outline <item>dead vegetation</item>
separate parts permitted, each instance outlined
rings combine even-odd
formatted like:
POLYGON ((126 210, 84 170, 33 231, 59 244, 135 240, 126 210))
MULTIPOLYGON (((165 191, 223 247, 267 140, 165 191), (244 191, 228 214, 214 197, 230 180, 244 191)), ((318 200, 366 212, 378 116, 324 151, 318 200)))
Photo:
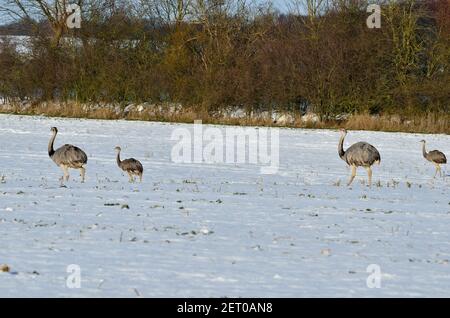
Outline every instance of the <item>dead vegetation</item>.
POLYGON ((429 114, 424 116, 403 117, 396 115, 381 115, 357 114, 348 116, 348 118, 340 120, 332 119, 321 119, 317 116, 317 120, 306 120, 301 115, 289 115, 290 121, 275 121, 271 116, 265 117, 248 114, 238 117, 234 117, 224 113, 209 113, 195 107, 182 107, 176 108, 172 105, 155 105, 141 109, 136 106, 127 111, 127 106, 109 105, 95 106, 73 102, 58 103, 54 102, 44 102, 25 105, 18 103, 0 107, 0 112, 5 113, 25 115, 41 115, 53 117, 100 119, 115 120, 120 119, 146 121, 192 123, 196 120, 201 120, 205 124, 217 124, 243 126, 262 126, 319 129, 333 129, 344 128, 354 130, 361 130, 417 133, 450 134, 450 114, 444 115, 429 114))
POLYGON ((448 133, 450 106, 449 102, 450 90, 450 4, 448 0, 392 1, 382 4, 383 28, 371 29, 366 27, 368 1, 322 1, 307 3, 321 6, 303 14, 292 8, 284 13, 274 9, 270 1, 265 4, 230 0, 223 1, 219 7, 215 1, 153 1, 154 9, 143 7, 140 1, 122 1, 106 11, 102 8, 111 6, 107 0, 85 1, 82 28, 68 29, 60 27, 66 15, 47 11, 48 0, 38 9, 29 1, 8 1, 11 11, 29 18, 16 21, 16 28, 29 29, 27 39, 6 36, 0 38, 0 102, 15 100, 35 101, 17 109, 19 113, 37 114, 44 113, 49 116, 189 122, 201 118, 204 122, 240 125, 274 125, 313 128, 339 128, 440 133, 448 133), (144 111, 126 109, 131 103, 138 104, 173 105, 177 110, 163 109, 144 111), (274 112, 291 114, 283 119, 260 115, 274 112), (176 10, 166 17, 158 5, 176 10), (306 112, 317 114, 320 119, 301 117, 306 112), (229 107, 239 109, 241 114, 230 116, 229 107), (32 20, 34 10, 42 11, 38 21, 32 20), (99 107, 85 107, 90 103, 99 107))

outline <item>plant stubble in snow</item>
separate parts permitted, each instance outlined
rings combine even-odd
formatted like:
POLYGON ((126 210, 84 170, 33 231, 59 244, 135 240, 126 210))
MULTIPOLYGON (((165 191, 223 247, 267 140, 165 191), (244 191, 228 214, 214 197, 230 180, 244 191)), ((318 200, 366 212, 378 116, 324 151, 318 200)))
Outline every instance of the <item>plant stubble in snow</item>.
MULTIPOLYGON (((173 163, 170 157, 174 141, 170 140, 172 129, 189 125, 136 122, 56 119, 2 115, 0 119, 0 240, 0 263, 8 265, 9 271, 0 272, 0 296, 36 296, 213 297, 232 296, 255 297, 353 296, 369 297, 412 296, 450 296, 450 226, 449 178, 433 179, 433 167, 421 157, 420 135, 353 131, 344 146, 362 140, 375 144, 383 157, 383 164, 374 168, 374 184, 370 190, 364 185, 365 171, 361 168, 351 188, 344 187, 350 171, 337 155, 338 131, 280 129, 280 153, 278 174, 261 176, 258 165, 242 163, 193 164, 173 163), (86 184, 80 184, 75 172, 65 188, 59 188, 60 169, 48 158, 46 151, 49 135, 48 129, 53 126, 60 128, 58 144, 73 143, 83 148, 89 157, 86 184), (141 158, 147 175, 142 184, 129 184, 115 164, 114 148, 119 142, 126 151, 141 158), (81 268, 81 288, 66 288, 67 268, 72 263, 81 268), (367 267, 371 264, 380 265, 381 288, 369 288, 367 267)), ((436 148, 448 153, 449 135, 427 135, 426 140, 436 148)))

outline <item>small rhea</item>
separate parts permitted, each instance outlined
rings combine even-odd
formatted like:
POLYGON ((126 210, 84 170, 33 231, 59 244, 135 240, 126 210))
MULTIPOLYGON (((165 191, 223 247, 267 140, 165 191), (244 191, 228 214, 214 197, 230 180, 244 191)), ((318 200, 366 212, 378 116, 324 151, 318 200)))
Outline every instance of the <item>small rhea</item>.
POLYGON ((120 158, 121 149, 118 145, 115 149, 117 153, 116 159, 119 167, 120 168, 129 175, 129 181, 130 183, 135 182, 135 180, 134 176, 135 176, 139 177, 139 181, 142 182, 143 172, 143 167, 141 163, 137 160, 133 158, 126 159, 122 161, 120 158))
POLYGON ((58 130, 56 127, 52 127, 51 131, 53 134, 49 141, 48 150, 49 157, 54 161, 56 165, 60 167, 63 171, 64 175, 61 179, 62 184, 64 180, 68 182, 69 176, 68 168, 79 169, 82 183, 85 181, 85 174, 86 170, 85 168, 88 159, 86 153, 82 150, 74 145, 66 144, 55 150, 54 149, 54 143, 58 130))
POLYGON ((440 164, 445 164, 448 162, 444 153, 438 150, 434 150, 429 152, 426 151, 426 142, 425 140, 421 140, 423 157, 435 165, 436 169, 434 177, 434 179, 439 171, 439 176, 443 176, 442 175, 440 164))
POLYGON ((349 147, 345 152, 343 146, 344 140, 347 134, 347 130, 341 129, 341 135, 338 146, 338 153, 341 159, 345 161, 352 169, 351 177, 347 185, 351 185, 356 175, 356 168, 362 166, 367 170, 368 176, 368 180, 369 186, 371 186, 372 178, 372 171, 371 166, 375 163, 380 164, 381 160, 380 154, 377 149, 373 146, 366 142, 358 142, 349 147))

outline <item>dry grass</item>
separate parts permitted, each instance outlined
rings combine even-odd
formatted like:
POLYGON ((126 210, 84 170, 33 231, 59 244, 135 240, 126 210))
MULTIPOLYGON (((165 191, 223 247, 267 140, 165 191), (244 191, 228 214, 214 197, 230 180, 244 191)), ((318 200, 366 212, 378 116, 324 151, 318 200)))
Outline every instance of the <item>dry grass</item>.
POLYGON ((386 116, 376 116, 365 114, 354 115, 344 121, 332 121, 302 122, 301 117, 296 115, 294 123, 285 125, 281 125, 274 123, 269 119, 245 117, 246 118, 233 118, 221 116, 215 116, 194 107, 190 108, 185 108, 181 111, 173 113, 167 110, 151 112, 145 111, 143 112, 133 111, 126 113, 117 113, 114 109, 106 107, 94 109, 89 109, 84 105, 74 102, 61 103, 53 102, 31 104, 25 107, 17 105, 13 105, 6 108, 0 108, 0 112, 5 113, 11 113, 25 115, 43 115, 51 117, 83 118, 96 119, 120 119, 150 121, 191 123, 195 120, 201 120, 205 124, 217 124, 243 126, 271 126, 299 128, 324 129, 330 129, 345 128, 353 130, 363 130, 397 132, 434 133, 450 134, 450 114, 441 115, 431 114, 406 118, 402 118, 398 115, 386 116))
POLYGON ((439 133, 450 134, 450 114, 445 115, 429 114, 422 116, 415 116, 407 119, 403 119, 398 116, 381 116, 377 117, 368 115, 357 115, 351 116, 344 126, 349 129, 366 130, 381 131, 400 132, 433 133, 439 133))

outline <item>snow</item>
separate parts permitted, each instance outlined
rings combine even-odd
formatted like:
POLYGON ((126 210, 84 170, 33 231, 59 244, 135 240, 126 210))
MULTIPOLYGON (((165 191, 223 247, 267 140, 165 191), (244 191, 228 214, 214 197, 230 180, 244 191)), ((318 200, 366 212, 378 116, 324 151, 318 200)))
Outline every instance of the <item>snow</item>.
POLYGON ((31 50, 30 50, 32 38, 29 36, 9 36, 4 35, 6 36, 0 36, 0 44, 5 40, 14 45, 17 52, 21 54, 26 54, 30 53, 31 50))
POLYGON ((223 297, 388 297, 399 296, 450 297, 450 178, 444 166, 446 177, 433 179, 434 167, 422 158, 420 140, 426 138, 428 147, 449 154, 450 136, 350 131, 344 147, 363 139, 379 149, 382 159, 381 165, 374 167, 374 185, 370 189, 362 183, 367 177, 362 168, 351 187, 344 186, 351 172, 337 155, 338 131, 327 130, 280 129, 280 166, 277 175, 262 175, 257 164, 192 164, 172 163, 170 156, 175 142, 170 139, 173 129, 181 127, 191 129, 191 125, 147 122, 82 120, 0 115, 0 263, 10 266, 9 272, 0 272, 0 296, 5 297, 223 297), (66 188, 59 185, 60 169, 48 158, 47 149, 51 125, 59 128, 56 147, 69 142, 83 148, 89 157, 86 183, 81 184, 78 173, 73 170, 66 188), (122 146, 122 156, 138 158, 145 165, 143 184, 131 184, 115 164, 115 145, 122 146), (381 269, 381 288, 369 288, 367 267, 373 263, 381 269), (72 264, 78 265, 81 270, 81 288, 69 288, 67 268, 72 264))

